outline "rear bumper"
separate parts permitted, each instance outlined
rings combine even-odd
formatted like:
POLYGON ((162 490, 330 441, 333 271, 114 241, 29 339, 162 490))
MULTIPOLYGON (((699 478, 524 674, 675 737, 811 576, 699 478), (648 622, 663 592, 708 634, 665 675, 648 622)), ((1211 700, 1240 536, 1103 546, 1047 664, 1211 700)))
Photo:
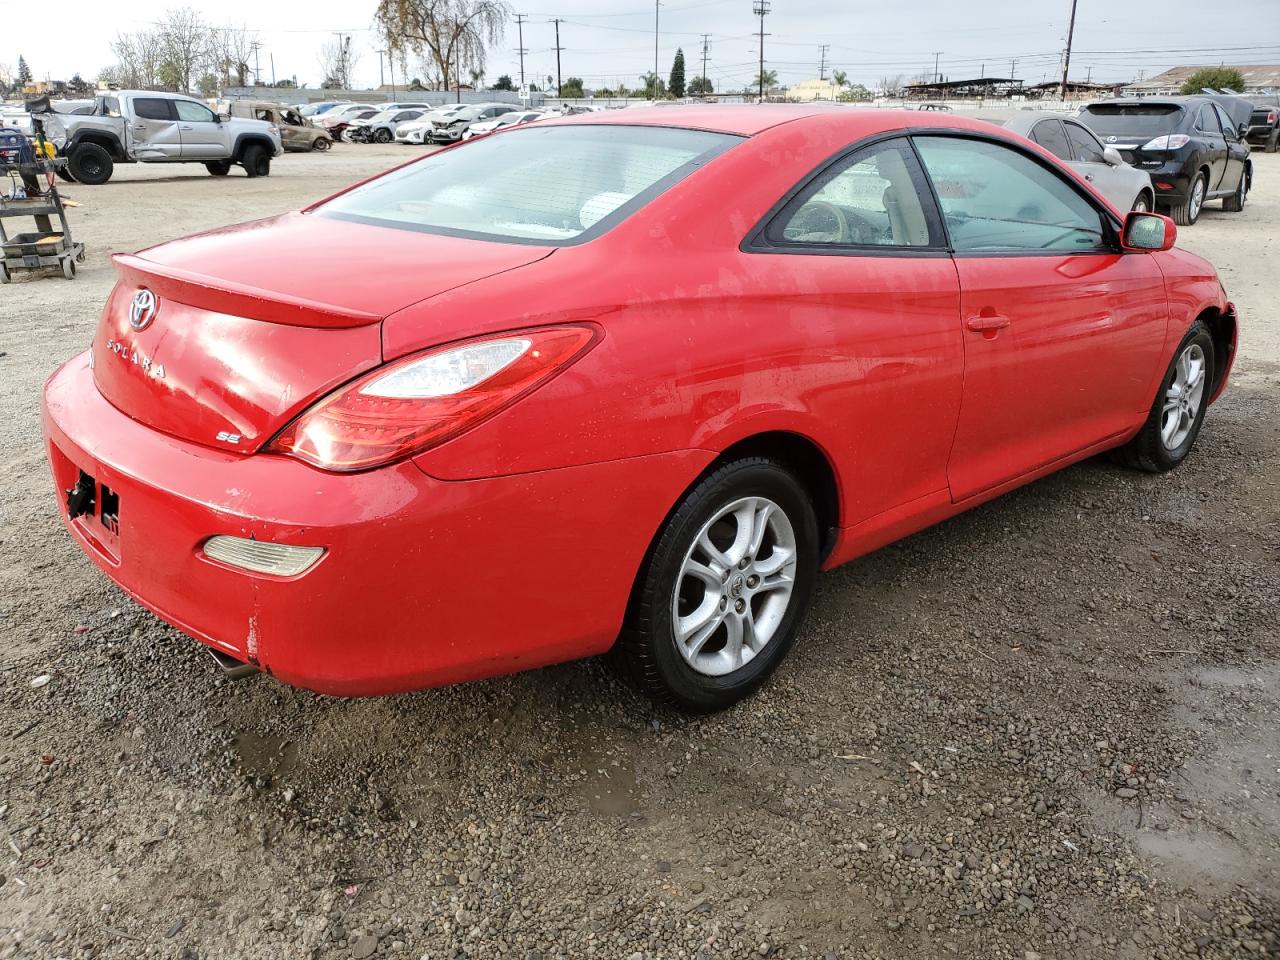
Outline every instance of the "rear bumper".
POLYGON ((703 451, 686 451, 487 480, 448 483, 428 477, 412 461, 357 475, 327 474, 283 456, 234 456, 160 434, 119 412, 97 393, 84 354, 59 369, 46 384, 43 426, 62 519, 78 544, 102 571, 152 612, 190 636, 298 686, 340 695, 385 694, 488 676, 599 653, 614 643, 639 564, 666 512, 711 456, 703 451), (215 533, 327 549, 322 560, 291 579, 250 573, 205 557, 201 545, 215 533), (70 518, 65 496, 82 472, 93 478, 100 505, 104 487, 119 498, 118 524, 112 532, 97 514, 70 518))

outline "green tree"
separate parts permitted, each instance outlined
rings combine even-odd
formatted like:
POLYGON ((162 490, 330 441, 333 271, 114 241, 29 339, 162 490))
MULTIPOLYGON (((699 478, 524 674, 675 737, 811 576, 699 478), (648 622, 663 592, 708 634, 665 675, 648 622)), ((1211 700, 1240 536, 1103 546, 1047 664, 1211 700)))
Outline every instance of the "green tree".
POLYGON ((585 96, 582 78, 570 77, 565 79, 561 85, 560 92, 560 97, 573 98, 581 98, 585 96))
POLYGON ((685 73, 685 59, 682 49, 678 48, 674 57, 669 80, 668 88, 672 97, 679 99, 684 97, 686 92, 685 73))
POLYGON ((687 91, 689 95, 695 96, 711 94, 714 90, 712 82, 707 78, 699 76, 692 79, 687 86, 687 91))
POLYGON ((1240 70, 1228 67, 1210 67, 1200 69, 1191 74, 1182 85, 1180 91, 1181 95, 1191 95, 1201 93, 1206 87, 1220 90, 1233 90, 1241 93, 1246 85, 1240 70))
POLYGON ((837 86, 842 88, 848 85, 847 73, 845 71, 837 70, 833 70, 832 77, 837 86))
POLYGON ((17 86, 21 88, 32 82, 32 75, 29 67, 23 56, 20 54, 18 60, 16 79, 17 86))
POLYGON ((765 70, 757 76, 752 85, 757 92, 762 88, 766 96, 771 89, 777 85, 778 79, 776 71, 770 70, 765 70))
POLYGON ((870 90, 861 84, 853 83, 844 86, 839 95, 840 101, 853 102, 863 102, 873 100, 873 95, 870 90))
POLYGON ((660 78, 654 72, 648 72, 639 76, 643 84, 640 94, 648 99, 655 100, 665 97, 665 88, 660 78))
POLYGON ((511 77, 503 73, 491 87, 492 90, 513 91, 516 89, 511 77))

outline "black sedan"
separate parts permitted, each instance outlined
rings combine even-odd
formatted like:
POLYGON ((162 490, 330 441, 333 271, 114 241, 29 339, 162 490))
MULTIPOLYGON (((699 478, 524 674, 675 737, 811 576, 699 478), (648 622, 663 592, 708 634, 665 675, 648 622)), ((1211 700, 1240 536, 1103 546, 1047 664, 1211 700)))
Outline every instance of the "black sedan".
POLYGON ((1242 131, 1222 106, 1207 96, 1119 99, 1086 106, 1078 118, 1105 142, 1118 150, 1125 161, 1149 174, 1156 192, 1156 205, 1167 208, 1177 223, 1184 226, 1196 223, 1206 201, 1221 197, 1224 210, 1235 212, 1243 209, 1254 172, 1242 131))

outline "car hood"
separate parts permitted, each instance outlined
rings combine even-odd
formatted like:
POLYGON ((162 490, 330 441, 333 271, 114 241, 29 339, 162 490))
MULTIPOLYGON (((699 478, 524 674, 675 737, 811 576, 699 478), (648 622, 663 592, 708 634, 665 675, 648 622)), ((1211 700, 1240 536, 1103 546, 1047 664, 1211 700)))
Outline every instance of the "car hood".
MULTIPOLYGON (((114 259, 119 279, 103 312, 93 343, 94 379, 102 395, 122 412, 157 430, 194 442, 246 455, 261 446, 299 412, 328 391, 382 362, 381 320, 400 309, 467 284, 538 261, 551 254, 551 248, 471 240, 351 222, 309 214, 292 214, 219 230, 114 259), (154 310, 148 317, 145 305, 153 295, 154 310)), ((460 319, 434 332, 441 342, 468 334, 460 319)))

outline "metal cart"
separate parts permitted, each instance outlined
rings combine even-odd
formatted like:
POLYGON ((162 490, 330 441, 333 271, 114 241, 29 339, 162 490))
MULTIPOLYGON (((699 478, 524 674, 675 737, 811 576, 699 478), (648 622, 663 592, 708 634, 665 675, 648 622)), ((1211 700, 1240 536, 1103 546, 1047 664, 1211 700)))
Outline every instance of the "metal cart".
POLYGON ((72 240, 62 200, 55 185, 54 176, 59 166, 66 164, 66 159, 58 157, 3 165, 0 172, 10 175, 9 183, 22 182, 28 189, 28 197, 16 200, 0 194, 0 283, 8 283, 14 271, 59 268, 66 279, 75 279, 76 263, 85 261, 85 245, 72 240), (5 220, 15 217, 29 217, 34 219, 35 232, 19 233, 11 236, 6 233, 5 220), (37 185, 41 193, 31 196, 30 186, 37 185), (58 219, 58 229, 54 228, 52 217, 58 219))

